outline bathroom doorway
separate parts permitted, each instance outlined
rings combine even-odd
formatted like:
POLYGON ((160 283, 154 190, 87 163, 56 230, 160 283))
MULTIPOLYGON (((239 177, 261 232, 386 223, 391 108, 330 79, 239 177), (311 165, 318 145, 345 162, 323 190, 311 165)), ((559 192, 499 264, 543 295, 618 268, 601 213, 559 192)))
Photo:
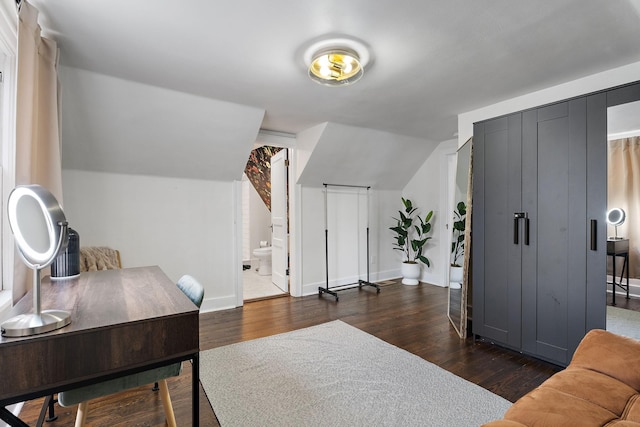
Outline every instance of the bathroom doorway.
POLYGON ((242 301, 246 302, 289 295, 289 258, 288 243, 289 239, 288 190, 288 169, 283 170, 282 166, 289 163, 277 159, 285 158, 290 149, 285 146, 276 146, 271 140, 269 144, 260 143, 260 134, 258 140, 251 153, 242 182, 242 278, 242 301), (278 178, 278 183, 272 184, 272 156, 275 160, 275 173, 274 178, 278 178), (277 203, 276 212, 281 212, 275 216, 273 203, 277 203), (278 265, 272 267, 272 261, 278 265))

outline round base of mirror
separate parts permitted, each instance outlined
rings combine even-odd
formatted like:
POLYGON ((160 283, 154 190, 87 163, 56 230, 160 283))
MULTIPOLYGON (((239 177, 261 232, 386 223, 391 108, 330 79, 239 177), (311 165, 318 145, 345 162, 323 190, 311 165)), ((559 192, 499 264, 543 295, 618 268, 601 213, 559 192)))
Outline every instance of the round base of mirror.
POLYGON ((49 332, 63 327, 71 323, 71 316, 69 312, 61 310, 43 310, 40 315, 36 314, 25 314, 14 317, 4 322, 0 327, 2 335, 6 337, 21 337, 34 335, 49 332))

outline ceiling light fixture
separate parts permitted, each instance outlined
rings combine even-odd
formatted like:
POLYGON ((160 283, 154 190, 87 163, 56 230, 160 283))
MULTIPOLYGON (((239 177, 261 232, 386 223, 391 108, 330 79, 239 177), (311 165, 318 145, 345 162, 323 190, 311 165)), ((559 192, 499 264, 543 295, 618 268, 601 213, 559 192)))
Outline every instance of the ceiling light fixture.
POLYGON ((359 80, 363 75, 365 66, 368 64, 370 57, 369 51, 364 44, 355 40, 348 38, 334 38, 321 41, 313 44, 305 51, 304 60, 308 68, 308 74, 311 79, 317 83, 329 86, 342 86, 351 84, 359 80))

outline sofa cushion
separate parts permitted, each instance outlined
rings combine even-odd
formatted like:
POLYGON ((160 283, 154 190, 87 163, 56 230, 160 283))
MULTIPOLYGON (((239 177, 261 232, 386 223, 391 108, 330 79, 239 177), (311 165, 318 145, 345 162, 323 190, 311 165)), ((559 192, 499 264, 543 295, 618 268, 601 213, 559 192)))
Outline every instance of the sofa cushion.
POLYGON ((549 387, 538 388, 524 396, 508 409, 504 417, 505 419, 517 421, 527 426, 575 426, 588 427, 594 426, 602 427, 619 416, 599 406, 549 387))
POLYGON ((548 388, 552 388, 558 391, 569 395, 577 399, 584 401, 582 404, 592 404, 600 407, 619 416, 623 414, 628 403, 631 398, 637 395, 637 391, 625 384, 613 378, 598 372, 581 368, 572 368, 559 372, 551 377, 540 386, 543 392, 548 388))
POLYGON ((575 426, 640 427, 640 341, 624 337, 602 330, 591 330, 581 341, 568 367, 564 370, 555 374, 538 387, 514 403, 505 414, 504 418, 485 425, 490 427, 527 426, 575 426))
POLYGON ((570 364, 571 368, 583 368, 597 371, 616 379, 628 385, 636 390, 640 390, 640 341, 631 338, 620 336, 604 330, 590 330, 583 339, 576 350, 570 364))

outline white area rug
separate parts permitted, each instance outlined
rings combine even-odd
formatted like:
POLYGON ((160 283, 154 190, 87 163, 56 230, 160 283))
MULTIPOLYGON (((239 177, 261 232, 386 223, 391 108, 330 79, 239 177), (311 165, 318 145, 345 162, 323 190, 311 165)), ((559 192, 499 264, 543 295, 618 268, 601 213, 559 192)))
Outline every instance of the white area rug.
POLYGON ((488 421, 501 418, 512 403, 421 358, 340 321, 339 320, 287 333, 231 345, 201 352, 200 379, 219 421, 222 426, 477 426, 488 421))
POLYGON ((607 306, 606 330, 621 335, 640 340, 640 312, 618 308, 619 307, 607 306))

